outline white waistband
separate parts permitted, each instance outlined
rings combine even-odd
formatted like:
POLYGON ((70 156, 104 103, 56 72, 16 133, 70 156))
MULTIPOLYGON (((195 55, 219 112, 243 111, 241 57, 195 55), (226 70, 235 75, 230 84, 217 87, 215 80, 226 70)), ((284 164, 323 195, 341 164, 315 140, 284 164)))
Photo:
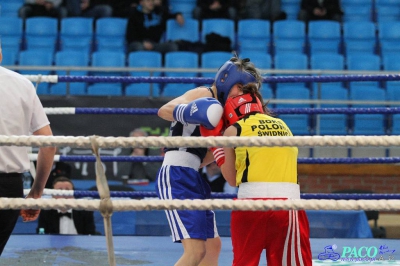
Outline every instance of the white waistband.
POLYGON ((282 182, 247 182, 239 185, 238 194, 238 198, 281 198, 296 199, 300 199, 300 188, 298 184, 282 182))
POLYGON ((183 151, 167 151, 164 157, 163 164, 164 165, 169 165, 187 167, 195 169, 196 171, 199 169, 201 162, 199 157, 191 153, 190 153, 183 151))

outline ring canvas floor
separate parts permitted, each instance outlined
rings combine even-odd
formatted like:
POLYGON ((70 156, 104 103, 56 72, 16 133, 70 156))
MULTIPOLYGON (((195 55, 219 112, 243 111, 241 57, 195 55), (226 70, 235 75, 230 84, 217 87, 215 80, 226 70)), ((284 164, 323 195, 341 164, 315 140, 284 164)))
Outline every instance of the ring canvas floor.
MULTIPOLYGON (((61 266, 92 265, 96 266, 109 265, 108 260, 106 240, 105 236, 36 235, 12 235, 0 259, 0 265, 15 266, 36 266, 48 265, 61 266)), ((394 239, 311 239, 311 245, 313 256, 313 265, 400 265, 400 240, 394 239), (324 247, 335 244, 338 248, 338 252, 345 246, 358 248, 365 247, 374 247, 378 248, 384 246, 391 251, 392 259, 388 260, 388 254, 383 254, 380 261, 370 262, 353 262, 325 260, 318 260, 318 255, 324 251, 324 247)), ((181 245, 172 243, 171 238, 167 236, 114 236, 113 241, 117 266, 134 265, 143 265, 160 266, 173 265, 181 255, 182 251, 181 245)), ((219 261, 219 265, 223 266, 232 264, 231 238, 227 237, 222 237, 222 249, 219 261)), ((266 265, 263 253, 259 265, 266 265)))

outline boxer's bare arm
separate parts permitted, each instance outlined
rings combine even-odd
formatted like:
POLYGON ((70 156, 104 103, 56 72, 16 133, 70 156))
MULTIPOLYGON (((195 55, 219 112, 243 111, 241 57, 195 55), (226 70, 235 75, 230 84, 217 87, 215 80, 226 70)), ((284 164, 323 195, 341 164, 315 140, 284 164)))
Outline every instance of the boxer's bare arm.
POLYGON ((208 150, 206 155, 202 162, 202 163, 199 168, 201 168, 208 165, 209 164, 215 161, 214 156, 212 152, 213 151, 208 150))
MULTIPOLYGON (((236 169, 235 165, 236 159, 236 155, 235 151, 233 147, 224 147, 224 152, 225 158, 224 163, 220 166, 221 170, 222 173, 225 179, 229 184, 230 185, 235 187, 236 185, 236 169)), ((230 126, 225 130, 224 135, 225 136, 237 136, 237 130, 234 126, 230 126)))

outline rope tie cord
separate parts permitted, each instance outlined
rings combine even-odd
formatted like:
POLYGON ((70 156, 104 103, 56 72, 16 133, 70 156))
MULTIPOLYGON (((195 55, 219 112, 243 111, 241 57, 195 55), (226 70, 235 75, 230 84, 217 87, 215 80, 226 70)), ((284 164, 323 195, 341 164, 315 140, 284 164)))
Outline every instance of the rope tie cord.
POLYGON ((42 79, 42 75, 40 73, 37 77, 36 83, 35 86, 36 91, 37 90, 40 83, 41 83, 42 79))
POLYGON ((99 148, 96 141, 96 138, 97 137, 93 136, 90 138, 92 143, 92 148, 96 158, 96 165, 95 169, 96 175, 96 181, 97 189, 98 189, 101 200, 101 202, 100 211, 103 216, 103 217, 107 218, 111 217, 113 211, 112 202, 110 202, 110 192, 105 174, 104 169, 101 162, 99 154, 99 148))
POLYGON ((110 192, 107 181, 103 166, 100 159, 99 152, 99 148, 96 140, 97 136, 93 136, 89 138, 91 139, 92 147, 96 160, 96 165, 95 169, 96 175, 96 182, 100 197, 100 212, 103 217, 104 222, 104 226, 107 243, 108 256, 109 264, 111 266, 115 266, 116 262, 114 249, 111 218, 113 211, 113 204, 110 197, 110 192))

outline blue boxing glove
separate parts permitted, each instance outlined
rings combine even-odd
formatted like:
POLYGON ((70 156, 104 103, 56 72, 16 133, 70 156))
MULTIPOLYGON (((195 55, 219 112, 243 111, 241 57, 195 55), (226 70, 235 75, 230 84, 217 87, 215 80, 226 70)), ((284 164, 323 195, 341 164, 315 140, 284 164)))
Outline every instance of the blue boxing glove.
POLYGON ((180 104, 175 107, 173 111, 173 116, 175 120, 180 122, 185 125, 188 124, 199 124, 203 126, 208 129, 212 129, 217 126, 222 116, 223 112, 223 108, 219 101, 214 98, 204 97, 195 100, 187 104, 180 104))

